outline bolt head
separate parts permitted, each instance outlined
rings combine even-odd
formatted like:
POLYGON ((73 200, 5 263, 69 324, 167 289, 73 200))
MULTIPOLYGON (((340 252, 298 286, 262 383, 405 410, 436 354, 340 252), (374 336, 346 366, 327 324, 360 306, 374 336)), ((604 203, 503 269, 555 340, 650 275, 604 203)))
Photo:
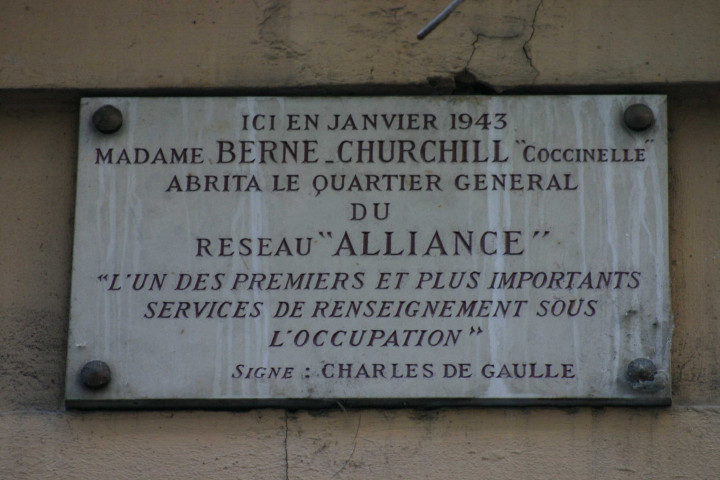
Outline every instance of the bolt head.
POLYGON ((631 382, 653 381, 657 372, 657 368, 651 360, 644 358, 639 358, 629 362, 627 369, 627 379, 631 382))
POLYGON ((100 133, 110 134, 117 132, 121 127, 123 123, 123 117, 121 111, 112 105, 104 105, 95 111, 92 117, 93 124, 100 133))
POLYGON ((85 387, 95 390, 100 389, 108 385, 111 379, 111 370, 107 363, 99 360, 93 360, 84 365, 80 372, 80 380, 85 387))
POLYGON ((629 106, 625 111, 623 117, 626 126, 633 131, 643 131, 649 128, 653 125, 655 120, 653 111, 647 105, 638 103, 629 106))

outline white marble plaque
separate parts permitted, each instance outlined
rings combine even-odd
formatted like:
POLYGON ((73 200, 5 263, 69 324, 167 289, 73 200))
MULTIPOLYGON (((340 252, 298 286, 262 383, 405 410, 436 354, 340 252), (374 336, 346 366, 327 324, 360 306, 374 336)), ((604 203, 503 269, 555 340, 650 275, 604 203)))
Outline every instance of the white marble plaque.
POLYGON ((258 98, 85 98, 81 102, 76 215, 66 401, 70 407, 205 407, 363 405, 536 404, 669 404, 671 322, 668 272, 666 99, 662 96, 624 96, 258 98), (89 389, 78 376, 82 367, 94 359, 107 363, 113 376, 103 388, 89 389), (124 123, 117 133, 99 133, 91 117, 104 104, 120 110, 124 123), (632 104, 647 104, 655 119, 649 128, 635 132, 625 125, 622 113, 632 104), (628 372, 628 364, 641 358, 649 368, 628 372))

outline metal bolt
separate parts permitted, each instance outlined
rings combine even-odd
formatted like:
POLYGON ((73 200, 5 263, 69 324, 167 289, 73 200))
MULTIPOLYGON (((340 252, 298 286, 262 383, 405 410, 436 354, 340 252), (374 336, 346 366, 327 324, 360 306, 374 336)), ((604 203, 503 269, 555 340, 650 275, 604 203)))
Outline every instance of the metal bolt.
POLYGON ((649 382, 653 381, 657 372, 657 368, 651 360, 644 358, 637 358, 629 363, 627 369, 626 373, 628 380, 632 383, 649 382))
POLYGON ((626 126, 633 131, 642 131, 651 127, 655 121, 653 112, 647 105, 638 103, 629 106, 625 111, 623 117, 626 126))
POLYGON ((108 385, 111 379, 111 370, 107 363, 99 360, 93 360, 84 365, 80 372, 80 380, 85 387, 95 390, 100 389, 108 385))
POLYGON ((100 133, 110 134, 117 132, 121 127, 123 123, 123 117, 121 111, 112 105, 104 105, 95 111, 92 117, 93 124, 100 133))

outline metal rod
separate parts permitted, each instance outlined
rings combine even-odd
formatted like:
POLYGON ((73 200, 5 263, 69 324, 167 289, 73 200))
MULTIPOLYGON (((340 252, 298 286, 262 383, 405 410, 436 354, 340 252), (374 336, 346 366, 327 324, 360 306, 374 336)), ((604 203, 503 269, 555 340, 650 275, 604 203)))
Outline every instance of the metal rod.
POLYGON ((417 37, 418 40, 422 40, 424 38, 430 33, 443 21, 447 18, 450 14, 463 0, 453 0, 444 10, 422 29, 418 32, 417 37))

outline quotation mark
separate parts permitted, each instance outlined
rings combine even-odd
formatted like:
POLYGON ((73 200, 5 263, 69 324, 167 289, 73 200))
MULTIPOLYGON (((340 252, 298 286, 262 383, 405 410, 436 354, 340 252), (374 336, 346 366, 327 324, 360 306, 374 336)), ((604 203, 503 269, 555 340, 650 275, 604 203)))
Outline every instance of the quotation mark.
POLYGON ((483 331, 479 325, 476 329, 474 326, 471 326, 470 329, 470 335, 479 335, 484 332, 483 331))

